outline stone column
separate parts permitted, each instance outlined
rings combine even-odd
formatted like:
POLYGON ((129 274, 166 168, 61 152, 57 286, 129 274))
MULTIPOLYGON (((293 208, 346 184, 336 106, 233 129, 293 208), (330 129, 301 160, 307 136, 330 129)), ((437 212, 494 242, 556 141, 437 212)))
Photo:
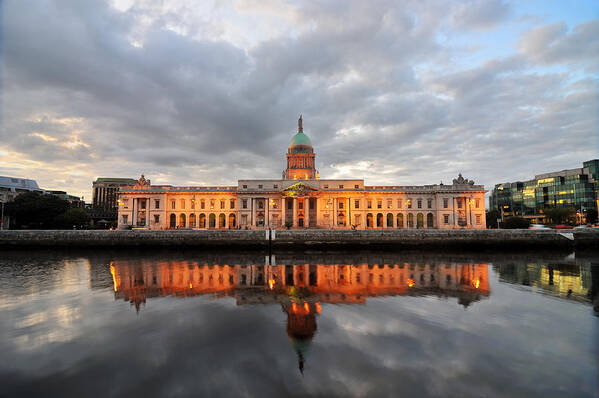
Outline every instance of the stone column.
POLYGON ((338 198, 333 198, 332 208, 333 212, 333 218, 332 216, 333 224, 333 228, 337 228, 337 208, 338 198))
POLYGON ((286 201, 284 195, 281 199, 281 225, 283 228, 285 224, 286 212, 286 201))
POLYGON ((456 201, 456 197, 452 197, 452 211, 453 217, 454 229, 457 228, 458 222, 456 214, 456 205, 457 205, 456 201))
POLYGON ((270 228, 270 197, 266 197, 266 207, 265 224, 265 228, 270 228))
POLYGON ((350 228, 352 224, 350 208, 351 204, 351 200, 349 196, 348 197, 346 200, 346 207, 345 211, 346 217, 346 228, 350 228))
POLYGON ((297 227, 297 199, 295 196, 293 199, 293 227, 297 227))

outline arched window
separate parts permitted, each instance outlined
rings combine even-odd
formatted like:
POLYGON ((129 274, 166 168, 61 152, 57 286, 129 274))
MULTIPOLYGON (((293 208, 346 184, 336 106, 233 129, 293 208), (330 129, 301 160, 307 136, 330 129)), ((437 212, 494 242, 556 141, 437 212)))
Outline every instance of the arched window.
POLYGON ((403 214, 399 213, 397 215, 397 228, 402 228, 404 227, 403 222, 403 214))
POLYGON ((412 213, 409 213, 408 216, 408 228, 414 228, 414 217, 412 213))
POLYGON ((179 223, 179 227, 181 228, 185 228, 186 226, 186 218, 185 214, 180 214, 179 223))
POLYGON ((434 226, 433 215, 432 213, 428 213, 427 216, 427 228, 433 228, 434 226))
POLYGON ((175 228, 176 226, 176 216, 175 214, 171 214, 170 217, 170 228, 175 228))
POLYGON ((373 217, 372 213, 368 213, 366 217, 366 224, 367 228, 372 228, 373 226, 373 217))
POLYGON ((201 213, 199 217, 199 228, 206 228, 206 218, 205 214, 201 213))
POLYGON ((418 213, 417 216, 417 228, 423 228, 424 226, 424 217, 422 213, 418 213))
POLYGON ((213 213, 209 215, 209 228, 215 228, 216 226, 216 217, 213 213))
POLYGON ((236 215, 232 213, 232 214, 229 215, 229 228, 234 229, 236 226, 236 215))
POLYGON ((378 213, 377 216, 377 227, 383 227, 383 215, 382 213, 378 213))
POLYGON ((195 228, 196 226, 196 216, 195 214, 191 214, 189 218, 189 225, 191 228, 195 228))
POLYGON ((388 213, 387 216, 387 227, 392 228, 393 226, 393 215, 392 213, 388 213))
POLYGON ((226 226, 226 218, 225 214, 221 213, 220 215, 219 213, 219 228, 225 228, 226 226))

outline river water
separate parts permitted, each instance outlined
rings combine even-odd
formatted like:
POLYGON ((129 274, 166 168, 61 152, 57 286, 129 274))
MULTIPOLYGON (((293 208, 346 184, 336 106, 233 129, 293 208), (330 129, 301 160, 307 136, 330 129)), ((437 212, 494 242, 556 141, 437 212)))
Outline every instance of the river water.
POLYGON ((261 253, 228 253, 96 250, 79 252, 62 251, 0 252, 0 396, 88 397, 101 396, 223 396, 274 397, 288 396, 425 397, 530 397, 599 396, 599 255, 579 253, 497 253, 475 254, 451 253, 280 253, 268 256, 261 253))

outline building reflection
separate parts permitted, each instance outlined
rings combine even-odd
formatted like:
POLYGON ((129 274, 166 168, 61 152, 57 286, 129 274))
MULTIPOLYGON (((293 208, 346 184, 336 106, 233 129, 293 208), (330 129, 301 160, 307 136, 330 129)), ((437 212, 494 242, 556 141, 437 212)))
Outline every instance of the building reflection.
POLYGON ((298 358, 299 371, 303 373, 305 357, 317 329, 316 316, 321 314, 325 304, 365 304, 369 297, 402 296, 434 296, 456 298, 458 303, 466 307, 490 295, 489 285, 488 264, 424 263, 368 264, 313 264, 257 265, 212 264, 189 261, 168 261, 122 260, 110 262, 110 268, 115 298, 129 301, 139 311, 149 298, 166 296, 185 297, 208 295, 215 297, 233 297, 238 305, 279 304, 287 317, 287 333, 298 358))

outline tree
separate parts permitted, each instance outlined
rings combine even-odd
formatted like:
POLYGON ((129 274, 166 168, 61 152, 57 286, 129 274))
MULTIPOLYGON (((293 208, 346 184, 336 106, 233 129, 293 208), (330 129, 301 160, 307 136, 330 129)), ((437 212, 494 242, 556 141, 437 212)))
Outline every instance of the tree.
POLYGON ((586 214, 586 219, 587 223, 594 223, 597 221, 598 215, 598 211, 595 209, 587 209, 586 214))
POLYGON ((569 221, 568 220, 576 214, 575 209, 567 207, 556 207, 545 210, 545 215, 550 219, 553 224, 562 224, 569 221))
POLYGON ((53 195, 45 195, 35 192, 27 192, 17 196, 13 201, 6 204, 5 211, 11 218, 11 224, 17 229, 52 229, 57 227, 56 222, 57 217, 65 213, 69 208, 69 203, 65 200, 53 195))
POLYGON ((490 210, 486 212, 486 224, 487 228, 497 228, 497 221, 501 216, 498 210, 490 210))
POLYGON ((502 224, 502 228, 507 229, 524 229, 528 228, 530 224, 530 220, 520 217, 515 216, 513 217, 506 218, 502 224))
POLYGON ((60 216, 62 227, 71 229, 74 226, 78 228, 80 227, 89 225, 90 217, 84 209, 78 208, 71 208, 64 213, 60 216))

